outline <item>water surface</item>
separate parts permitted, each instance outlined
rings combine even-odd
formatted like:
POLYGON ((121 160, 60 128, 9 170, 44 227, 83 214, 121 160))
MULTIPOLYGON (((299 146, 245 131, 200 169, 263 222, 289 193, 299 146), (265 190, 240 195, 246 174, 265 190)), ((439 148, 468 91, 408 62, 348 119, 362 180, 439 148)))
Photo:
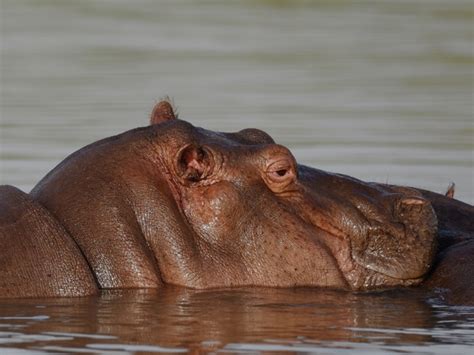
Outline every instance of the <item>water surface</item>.
POLYGON ((444 192, 451 180, 457 184, 457 196, 466 202, 474 203, 473 142, 472 2, 463 0, 369 1, 300 1, 296 0, 224 1, 47 1, 1 0, 1 160, 0 183, 14 184, 28 191, 51 168, 71 152, 95 140, 145 124, 153 103, 161 96, 169 95, 174 98, 182 117, 196 125, 216 130, 231 131, 253 126, 268 131, 278 142, 288 146, 300 162, 372 181, 411 185, 444 192))
POLYGON ((306 289, 280 289, 248 288, 218 291, 196 291, 180 288, 168 287, 161 291, 104 291, 101 296, 71 299, 45 299, 1 301, 0 306, 0 349, 26 349, 39 352, 82 353, 184 352, 193 351, 230 353, 283 352, 290 354, 305 353, 331 354, 406 353, 469 354, 474 347, 474 307, 450 307, 438 303, 419 290, 411 290, 358 294, 343 292, 306 289))

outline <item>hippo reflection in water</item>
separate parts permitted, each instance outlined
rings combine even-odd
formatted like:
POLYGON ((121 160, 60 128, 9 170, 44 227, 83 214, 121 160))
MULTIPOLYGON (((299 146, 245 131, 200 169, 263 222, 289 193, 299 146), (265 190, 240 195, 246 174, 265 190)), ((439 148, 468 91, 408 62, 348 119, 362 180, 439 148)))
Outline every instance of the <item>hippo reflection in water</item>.
POLYGON ((243 286, 292 287, 301 286, 356 290, 366 290, 421 285, 429 289, 444 290, 449 302, 473 304, 473 232, 474 208, 451 198, 418 189, 363 182, 347 176, 329 173, 297 164, 289 149, 275 143, 269 135, 257 129, 247 129, 234 133, 215 132, 196 127, 176 118, 170 103, 163 101, 156 105, 152 113, 150 126, 136 129, 94 143, 72 154, 49 173, 27 194, 11 186, 0 186, 0 297, 82 296, 97 293, 99 288, 158 288, 170 284, 202 289, 243 286))

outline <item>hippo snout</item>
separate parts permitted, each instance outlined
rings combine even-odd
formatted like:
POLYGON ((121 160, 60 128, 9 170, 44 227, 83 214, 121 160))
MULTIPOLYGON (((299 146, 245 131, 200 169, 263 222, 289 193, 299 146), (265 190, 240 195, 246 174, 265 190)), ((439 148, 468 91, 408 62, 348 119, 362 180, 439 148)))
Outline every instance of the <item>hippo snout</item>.
POLYGON ((403 197, 393 204, 393 220, 382 223, 370 219, 366 235, 351 239, 352 255, 355 261, 362 266, 392 278, 401 279, 416 279, 421 277, 430 269, 435 250, 435 239, 437 224, 436 216, 430 202, 418 197, 403 197))
POLYGON ((330 175, 312 168, 300 167, 301 182, 305 188, 307 206, 302 212, 315 227, 325 230, 324 242, 331 250, 350 287, 354 289, 374 288, 383 285, 409 285, 419 283, 432 266, 436 248, 437 218, 430 202, 422 197, 420 193, 413 189, 406 188, 402 190, 386 185, 367 183, 341 175, 330 175))
MULTIPOLYGON (((350 239, 351 257, 357 265, 367 270, 366 279, 373 279, 375 283, 392 284, 400 283, 406 285, 419 283, 431 267, 436 249, 436 242, 437 220, 436 215, 429 201, 417 196, 411 196, 391 195, 387 200, 386 210, 391 212, 376 217, 368 215, 366 233, 362 234, 354 234, 350 239)), ((363 286, 367 286, 366 280, 363 286)))

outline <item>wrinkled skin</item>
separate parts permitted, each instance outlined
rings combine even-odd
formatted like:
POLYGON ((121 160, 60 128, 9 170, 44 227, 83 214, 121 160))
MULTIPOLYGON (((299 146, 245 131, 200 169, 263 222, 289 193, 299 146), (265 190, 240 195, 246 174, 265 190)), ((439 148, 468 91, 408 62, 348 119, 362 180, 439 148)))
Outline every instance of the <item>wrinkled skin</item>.
MULTIPOLYGON (((211 132, 175 118, 171 107, 165 100, 154 107, 150 126, 133 130, 92 144, 69 156, 38 183, 29 196, 9 186, 0 187, 0 297, 73 296, 95 293, 97 288, 160 288, 164 283, 196 288, 232 287, 249 285, 279 287, 307 286, 359 290, 418 285, 424 281, 429 288, 447 287, 448 293, 459 285, 448 285, 452 272, 443 275, 443 270, 452 270, 459 255, 465 255, 465 266, 458 278, 465 282, 472 267, 473 207, 430 192, 410 188, 363 182, 347 176, 329 173, 297 164, 291 152, 260 130, 248 129, 235 133, 211 132), (437 251, 438 239, 451 234, 452 243, 439 242, 442 248, 437 251)), ((463 294, 462 303, 472 302, 472 295, 461 287, 454 294, 463 294)))

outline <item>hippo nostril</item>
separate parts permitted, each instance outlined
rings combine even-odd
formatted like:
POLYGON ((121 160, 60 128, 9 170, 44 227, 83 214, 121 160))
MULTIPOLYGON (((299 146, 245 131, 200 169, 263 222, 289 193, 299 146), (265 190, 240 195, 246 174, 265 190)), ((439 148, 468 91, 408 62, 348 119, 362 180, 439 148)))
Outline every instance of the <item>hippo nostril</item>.
POLYGON ((404 218, 410 216, 412 217, 408 219, 413 219, 423 214, 423 211, 429 207, 429 202, 421 197, 407 197, 400 199, 397 208, 398 216, 404 218))
POLYGON ((400 204, 399 208, 403 211, 403 210, 420 211, 429 203, 424 199, 416 197, 410 197, 408 198, 404 198, 400 200, 400 204))
POLYGON ((425 204, 426 202, 426 200, 418 198, 406 198, 402 200, 401 203, 407 205, 418 205, 425 204))

